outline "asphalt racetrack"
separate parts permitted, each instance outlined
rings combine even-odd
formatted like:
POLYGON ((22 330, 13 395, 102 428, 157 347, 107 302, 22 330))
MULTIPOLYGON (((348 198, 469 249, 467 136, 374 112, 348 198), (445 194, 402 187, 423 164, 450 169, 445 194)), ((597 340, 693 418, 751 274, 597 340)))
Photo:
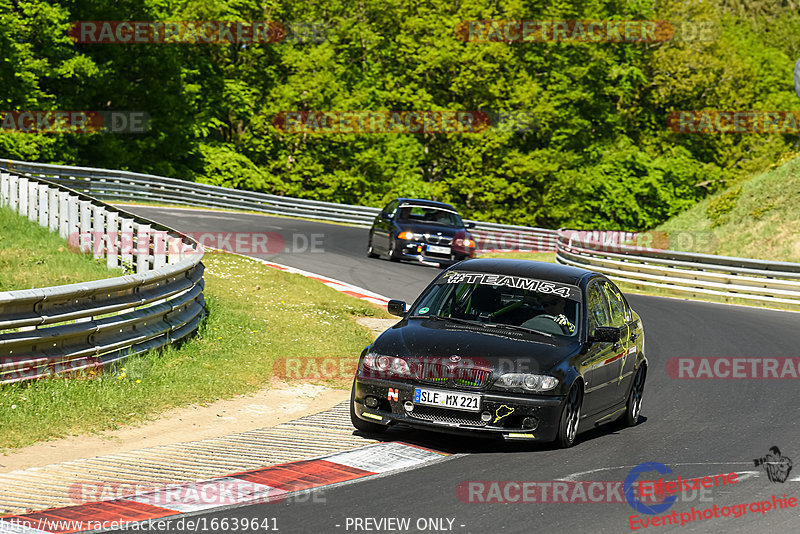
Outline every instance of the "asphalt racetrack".
MULTIPOLYGON (((671 357, 796 357, 800 332, 800 314, 635 295, 627 296, 644 321, 649 369, 640 425, 622 431, 606 426, 580 435, 575 447, 562 451, 546 445, 517 444, 392 429, 386 435, 386 440, 400 440, 456 454, 452 459, 426 467, 327 489, 311 498, 241 507, 204 515, 208 518, 272 518, 281 533, 384 532, 530 533, 535 532, 633 532, 630 517, 649 518, 724 507, 769 500, 774 496, 800 497, 800 466, 782 483, 770 481, 753 459, 763 457, 773 445, 779 446, 783 455, 800 462, 800 433, 797 380, 776 379, 682 380, 670 378, 665 369, 671 357), (646 461, 668 465, 676 475, 687 478, 733 472, 741 473, 736 484, 704 491, 684 491, 669 510, 658 516, 639 514, 626 502, 517 502, 495 503, 471 502, 456 490, 470 481, 623 481, 633 467, 646 461)), ((187 232, 275 232, 291 243, 295 234, 316 235, 317 249, 303 248, 303 238, 297 238, 298 250, 257 256, 355 284, 388 297, 412 301, 439 270, 433 267, 366 258, 367 229, 281 218, 220 212, 125 206, 129 210, 187 232)), ((749 509, 744 515, 692 520, 679 525, 637 527, 646 532, 797 532, 800 528, 800 505, 761 512, 749 509)), ((520 497, 519 492, 510 492, 508 498, 520 497)), ((659 478, 654 472, 641 478, 659 478)))

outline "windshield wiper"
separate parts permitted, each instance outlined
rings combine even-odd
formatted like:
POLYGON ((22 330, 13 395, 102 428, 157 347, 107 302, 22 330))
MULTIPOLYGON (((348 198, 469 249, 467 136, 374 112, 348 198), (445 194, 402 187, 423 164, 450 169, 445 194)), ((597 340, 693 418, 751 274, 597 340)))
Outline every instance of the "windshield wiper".
POLYGON ((441 316, 442 315, 413 315, 408 318, 425 318, 438 320, 457 323, 462 324, 483 326, 486 324, 479 321, 457 318, 441 316))
POLYGON ((553 334, 533 329, 515 325, 511 325, 502 323, 486 323, 487 326, 501 328, 518 331, 530 332, 542 335, 551 338, 556 338, 553 334))

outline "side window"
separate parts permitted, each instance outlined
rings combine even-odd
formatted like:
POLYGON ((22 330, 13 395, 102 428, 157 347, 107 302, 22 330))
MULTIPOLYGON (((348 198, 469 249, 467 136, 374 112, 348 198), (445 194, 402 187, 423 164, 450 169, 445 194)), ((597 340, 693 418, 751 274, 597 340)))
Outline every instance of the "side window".
POLYGON ((389 217, 393 217, 396 211, 399 204, 399 200, 395 200, 391 202, 382 210, 387 213, 389 217))
POLYGON ((592 282, 587 289, 588 325, 589 334, 593 336, 596 326, 611 326, 609 307, 605 296, 600 284, 596 282, 592 282))
POLYGON ((621 327, 625 325, 627 321, 626 305, 621 295, 616 288, 607 282, 603 282, 603 284, 610 307, 610 314, 611 322, 610 326, 621 327))

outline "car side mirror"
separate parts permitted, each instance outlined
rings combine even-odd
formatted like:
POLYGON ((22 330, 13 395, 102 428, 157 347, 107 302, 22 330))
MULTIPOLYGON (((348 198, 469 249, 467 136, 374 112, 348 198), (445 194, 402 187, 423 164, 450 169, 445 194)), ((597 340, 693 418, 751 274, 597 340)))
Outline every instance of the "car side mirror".
POLYGON ((386 212, 381 212, 380 214, 380 218, 385 220, 389 220, 390 219, 390 215, 386 212))
POLYGON ((470 229, 475 227, 475 223, 473 222, 468 222, 465 224, 465 228, 470 229))
POLYGON ((620 341, 621 337, 621 329, 616 327, 609 327, 599 326, 595 328, 594 334, 591 338, 592 341, 603 342, 610 342, 615 343, 620 341))
POLYGON ((403 317, 406 313, 406 305, 405 301, 393 299, 389 301, 387 307, 390 314, 403 317))

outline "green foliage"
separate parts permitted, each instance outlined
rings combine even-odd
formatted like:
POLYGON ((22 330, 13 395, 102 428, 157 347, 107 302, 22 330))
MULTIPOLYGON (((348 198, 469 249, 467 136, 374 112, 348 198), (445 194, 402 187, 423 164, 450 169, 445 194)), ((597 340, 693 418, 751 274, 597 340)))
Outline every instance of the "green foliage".
POLYGON ((640 229, 652 227, 710 194, 762 169, 790 151, 794 135, 680 134, 666 128, 668 114, 682 110, 796 110, 791 70, 800 52, 799 15, 793 1, 764 1, 747 10, 742 0, 682 1, 562 0, 556 3, 476 0, 454 3, 411 4, 397 0, 365 0, 356 4, 339 0, 271 1, 259 4, 241 1, 175 0, 57 2, 0 0, 0 50, 8 60, 0 66, 0 98, 8 109, 143 110, 153 117, 151 132, 133 135, 1 135, 0 157, 128 169, 284 195, 377 206, 396 196, 420 196, 454 203, 470 218, 534 225, 640 229), (373 110, 531 111, 537 118, 536 129, 516 132, 497 128, 471 134, 296 134, 276 129, 272 120, 280 111, 328 111, 373 110), (276 44, 73 44, 65 35, 70 20, 275 20, 288 28, 288 36, 276 44), (676 39, 655 43, 471 43, 460 40, 454 30, 461 21, 490 19, 542 20, 563 19, 669 20, 677 30, 676 39), (703 39, 686 39, 685 23, 704 23, 703 39))
POLYGON ((736 207, 737 201, 741 193, 741 187, 737 187, 737 188, 727 191, 717 196, 710 198, 706 209, 706 213, 709 218, 715 221, 719 219, 722 216, 730 212, 736 207))

